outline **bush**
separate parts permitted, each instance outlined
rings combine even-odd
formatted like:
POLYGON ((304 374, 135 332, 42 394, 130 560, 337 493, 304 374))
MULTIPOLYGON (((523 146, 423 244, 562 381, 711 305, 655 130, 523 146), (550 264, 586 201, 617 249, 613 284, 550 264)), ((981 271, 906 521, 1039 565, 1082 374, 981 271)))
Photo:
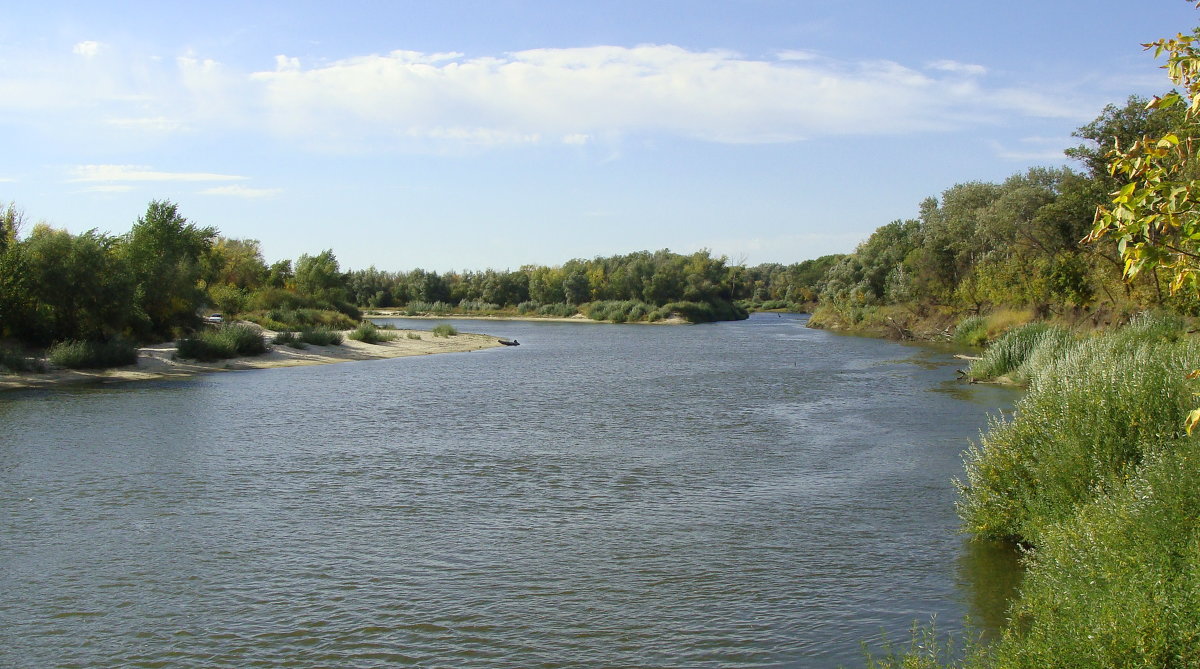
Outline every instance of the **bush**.
POLYGON ((457 335, 459 333, 455 327, 449 324, 439 324, 432 328, 433 335, 439 337, 448 337, 457 335))
POLYGON ((536 301, 526 301, 518 304, 517 309, 518 313, 523 314, 537 313, 542 305, 536 301))
POLYGON ((1200 667, 1200 522, 1200 497, 1194 485, 1200 477, 1200 445, 1191 439, 1163 443, 1136 473, 1114 487, 1110 494, 1087 503, 1070 519, 1050 527, 1041 535, 1042 544, 1032 556, 1007 631, 993 649, 997 666, 1057 667, 1200 667))
POLYGON ((500 310, 500 305, 486 302, 479 300, 470 300, 464 299, 459 302, 458 309, 464 312, 471 312, 488 311, 493 312, 500 310))
POLYGON ((261 331, 257 326, 242 323, 224 324, 217 328, 203 330, 189 337, 177 341, 177 356, 181 358, 209 362, 241 356, 256 356, 267 352, 267 346, 261 331))
POLYGON ((416 332, 410 332, 406 333, 406 338, 413 340, 421 340, 422 336, 416 332))
POLYGON ((114 339, 106 342, 71 340, 59 342, 51 346, 47 352, 48 361, 56 366, 73 369, 108 368, 137 364, 138 351, 135 345, 123 339, 114 339))
POLYGON ((318 327, 323 327, 340 330, 347 330, 356 327, 360 319, 353 319, 338 311, 307 308, 276 308, 268 310, 252 312, 241 316, 246 320, 253 322, 264 328, 277 331, 291 330, 296 331, 318 327))
POLYGON ((1194 342, 1143 338, 1145 330, 1101 335, 1065 349, 1061 356, 1036 372, 1028 394, 1018 402, 1014 420, 994 420, 978 446, 971 446, 966 457, 967 485, 961 485, 959 511, 968 530, 985 537, 1013 539, 1038 544, 1049 525, 1071 517, 1080 505, 1087 503, 1130 475, 1144 458, 1182 436, 1184 420, 1195 401, 1186 375, 1200 364, 1200 345, 1194 342))
POLYGON ((428 314, 444 315, 452 312, 451 305, 440 301, 430 303, 419 301, 414 301, 407 304, 404 310, 406 315, 412 316, 428 314))
POLYGON ((341 345, 343 341, 343 334, 339 331, 334 330, 322 326, 313 328, 301 330, 299 337, 303 343, 320 346, 341 345))
POLYGON ((381 331, 375 324, 369 321, 364 321, 354 330, 347 335, 350 339, 370 344, 376 344, 386 341, 394 341, 398 336, 394 333, 381 331))
POLYGON ((578 309, 570 305, 563 303, 541 305, 536 312, 540 315, 563 318, 568 318, 578 314, 578 309))
POLYGON ((285 345, 300 350, 307 348, 307 345, 299 339, 295 332, 289 331, 281 331, 274 336, 272 343, 279 345, 285 345))

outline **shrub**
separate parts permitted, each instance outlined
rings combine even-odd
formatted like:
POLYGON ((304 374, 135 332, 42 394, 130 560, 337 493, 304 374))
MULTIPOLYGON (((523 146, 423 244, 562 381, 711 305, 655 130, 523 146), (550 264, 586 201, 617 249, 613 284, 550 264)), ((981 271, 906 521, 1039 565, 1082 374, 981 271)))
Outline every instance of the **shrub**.
POLYGON ((1092 338, 1065 349, 1061 356, 1036 373, 1027 395, 1018 402, 1014 420, 994 420, 978 446, 971 446, 966 457, 966 485, 961 484, 959 511, 969 531, 988 537, 1015 539, 1037 544, 1049 525, 1070 517, 1082 505, 1124 479, 1148 455, 1180 437, 1193 397, 1186 375, 1200 363, 1200 345, 1192 341, 1139 340, 1139 335, 1119 332, 1092 338))
POLYGON ((465 312, 480 311, 496 311, 500 309, 500 305, 477 300, 470 300, 464 299, 459 302, 458 309, 465 312))
POLYGON ((421 340, 422 336, 416 332, 406 332, 406 337, 411 340, 421 340))
POLYGON ((344 330, 355 328, 360 319, 353 319, 338 311, 307 308, 275 308, 270 310, 253 312, 241 315, 244 319, 255 323, 264 328, 279 331, 290 330, 297 331, 322 326, 333 329, 344 330))
POLYGON ((100 368, 108 368, 137 364, 138 349, 130 342, 119 338, 105 342, 72 340, 59 342, 51 346, 47 353, 48 360, 56 366, 73 369, 100 368))
POLYGON ((566 318, 573 316, 578 313, 578 309, 570 305, 563 303, 554 303, 540 306, 537 311, 538 315, 566 318))
POLYGON ((341 345, 343 341, 343 334, 339 331, 333 330, 327 327, 321 326, 313 328, 301 330, 299 337, 301 341, 307 344, 322 346, 337 345, 341 345))
POLYGON ((451 313, 452 309, 450 305, 444 302, 438 301, 433 303, 429 303, 420 301, 413 301, 406 305, 404 310, 406 315, 413 316, 425 314, 436 314, 441 315, 451 313))
POLYGON ((181 358, 209 362, 241 356, 256 356, 267 352, 267 346, 261 331, 257 326, 243 323, 226 324, 214 329, 203 330, 191 336, 177 341, 177 355, 181 358))
POLYGON ((993 647, 995 666, 1064 667, 1200 667, 1200 541, 1200 499, 1194 484, 1200 476, 1200 445, 1191 439, 1163 443, 1135 474, 1115 486, 1110 493, 1084 505, 1072 518, 1050 527, 1041 535, 1042 545, 1033 553, 1005 636, 993 647))
POLYGON ((284 345, 301 350, 307 348, 307 345, 299 339, 295 332, 289 331, 281 331, 274 336, 272 343, 279 345, 284 345))
POLYGON ((448 337, 457 335, 459 333, 455 327, 449 324, 439 324, 432 328, 433 335, 439 337, 448 337))
POLYGON ((542 305, 536 301, 526 301, 518 304, 517 309, 518 313, 523 314, 537 313, 542 305))
POLYGON ((376 344, 386 341, 394 341, 397 337, 396 333, 385 332, 381 331, 375 324, 369 321, 364 321, 354 330, 347 335, 350 339, 370 344, 376 344))

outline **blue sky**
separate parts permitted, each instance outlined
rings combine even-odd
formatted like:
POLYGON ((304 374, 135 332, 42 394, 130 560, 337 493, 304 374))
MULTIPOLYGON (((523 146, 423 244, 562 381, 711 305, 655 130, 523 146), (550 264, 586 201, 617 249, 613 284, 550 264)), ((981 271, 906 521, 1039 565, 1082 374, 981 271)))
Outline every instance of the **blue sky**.
POLYGON ((344 268, 503 269, 664 247, 687 253, 704 247, 737 263, 791 262, 852 249, 878 226, 915 215, 919 201, 963 181, 997 181, 1034 165, 1062 165, 1074 129, 1096 117, 1104 105, 1170 88, 1160 67, 1138 44, 1193 28, 1200 14, 1185 0, 1011 0, 1007 2, 806 0, 552 2, 546 1, 434 2, 23 3, 5 8, 0 34, 0 198, 59 228, 124 233, 152 199, 174 200, 186 217, 230 237, 258 239, 269 262, 332 248, 344 268))

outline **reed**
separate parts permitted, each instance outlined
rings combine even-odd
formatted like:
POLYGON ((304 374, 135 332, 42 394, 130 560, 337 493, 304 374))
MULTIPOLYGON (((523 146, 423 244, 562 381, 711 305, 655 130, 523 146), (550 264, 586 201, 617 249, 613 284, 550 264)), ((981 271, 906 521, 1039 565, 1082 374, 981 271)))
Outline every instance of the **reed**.
POLYGON ((377 344, 383 342, 396 340, 399 336, 393 332, 386 332, 382 330, 373 323, 369 321, 363 321, 359 326, 347 335, 348 338, 370 344, 377 344))

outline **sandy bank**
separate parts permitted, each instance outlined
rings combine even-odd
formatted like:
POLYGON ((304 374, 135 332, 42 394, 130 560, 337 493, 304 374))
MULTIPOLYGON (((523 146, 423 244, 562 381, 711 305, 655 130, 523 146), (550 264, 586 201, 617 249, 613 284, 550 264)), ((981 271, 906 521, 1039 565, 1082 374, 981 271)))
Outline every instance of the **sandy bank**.
MULTIPOLYGON (((185 377, 201 373, 324 364, 442 353, 467 352, 501 346, 497 338, 488 335, 463 333, 449 337, 435 337, 429 331, 393 330, 399 337, 396 341, 368 344, 348 339, 340 346, 309 346, 302 350, 279 345, 270 345, 270 350, 261 356, 232 359, 210 363, 173 359, 177 348, 173 342, 140 348, 137 365, 107 370, 80 370, 52 369, 45 373, 0 373, 0 390, 49 387, 67 384, 131 381, 185 377), (410 331, 420 335, 420 339, 410 339, 406 336, 410 331)), ((268 339, 275 334, 267 331, 268 339)))

